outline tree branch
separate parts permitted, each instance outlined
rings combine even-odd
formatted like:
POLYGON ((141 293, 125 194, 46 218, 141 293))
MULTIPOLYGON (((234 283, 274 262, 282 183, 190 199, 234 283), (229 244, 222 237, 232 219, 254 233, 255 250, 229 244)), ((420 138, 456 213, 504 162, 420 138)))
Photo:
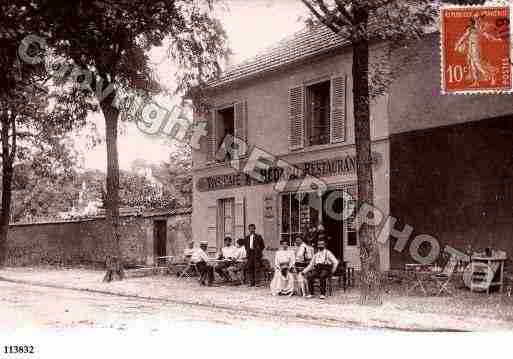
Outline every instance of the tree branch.
POLYGON ((353 17, 347 10, 344 3, 340 0, 335 0, 337 7, 340 13, 351 25, 354 24, 354 19, 353 17))
POLYGON ((329 28, 336 33, 340 32, 339 31, 339 29, 331 23, 326 20, 308 1, 309 0, 301 0, 315 16, 318 20, 329 28))

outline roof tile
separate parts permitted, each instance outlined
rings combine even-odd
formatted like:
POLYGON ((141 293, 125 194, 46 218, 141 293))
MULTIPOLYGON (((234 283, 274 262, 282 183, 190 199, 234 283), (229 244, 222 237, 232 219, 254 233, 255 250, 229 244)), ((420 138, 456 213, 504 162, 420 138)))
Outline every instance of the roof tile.
POLYGON ((331 31, 330 29, 323 25, 318 25, 311 28, 306 28, 280 41, 276 44, 247 60, 226 70, 219 79, 213 81, 209 84, 208 88, 215 88, 236 81, 247 78, 260 73, 270 71, 330 50, 333 50, 348 45, 349 42, 331 31))

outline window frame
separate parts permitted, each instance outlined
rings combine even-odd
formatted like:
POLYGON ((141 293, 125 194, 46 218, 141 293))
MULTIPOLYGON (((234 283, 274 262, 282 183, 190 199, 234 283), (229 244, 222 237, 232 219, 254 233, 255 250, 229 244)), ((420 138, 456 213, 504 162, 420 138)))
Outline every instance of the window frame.
POLYGON ((225 104, 214 108, 215 114, 215 137, 216 147, 215 145, 216 150, 214 154, 214 163, 222 163, 230 160, 227 158, 220 160, 216 159, 216 155, 224 139, 224 136, 221 136, 219 132, 219 123, 220 116, 219 112, 227 109, 231 108, 233 112, 233 126, 234 132, 233 137, 235 134, 235 127, 236 123, 235 114, 235 105, 237 101, 229 104, 225 104))
POLYGON ((332 76, 319 78, 308 82, 303 83, 304 91, 303 98, 304 104, 304 119, 303 117, 304 125, 304 148, 312 148, 334 144, 331 140, 331 114, 333 106, 332 101, 332 88, 332 76), (312 121, 311 117, 313 113, 309 111, 311 109, 311 105, 308 101, 309 97, 309 88, 323 83, 328 83, 329 89, 328 96, 329 106, 327 110, 328 114, 327 129, 328 127, 327 136, 328 140, 326 143, 314 144, 312 146, 310 139, 310 130, 312 121))
POLYGON ((235 197, 228 197, 224 198, 218 199, 218 221, 219 225, 217 231, 217 239, 216 244, 218 248, 222 247, 224 239, 228 233, 232 239, 235 237, 235 197), (226 224, 225 205, 231 202, 231 232, 226 232, 226 224))

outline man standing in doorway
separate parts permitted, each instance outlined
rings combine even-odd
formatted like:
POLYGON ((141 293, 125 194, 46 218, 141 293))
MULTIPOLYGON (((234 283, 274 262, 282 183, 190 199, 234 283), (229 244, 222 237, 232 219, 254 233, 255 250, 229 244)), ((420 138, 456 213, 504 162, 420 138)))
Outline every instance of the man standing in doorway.
POLYGON ((246 236, 244 245, 246 250, 247 256, 247 267, 249 282, 249 286, 255 286, 257 273, 260 270, 263 253, 265 246, 262 236, 256 233, 256 227, 253 223, 248 226, 249 234, 248 236, 246 236))

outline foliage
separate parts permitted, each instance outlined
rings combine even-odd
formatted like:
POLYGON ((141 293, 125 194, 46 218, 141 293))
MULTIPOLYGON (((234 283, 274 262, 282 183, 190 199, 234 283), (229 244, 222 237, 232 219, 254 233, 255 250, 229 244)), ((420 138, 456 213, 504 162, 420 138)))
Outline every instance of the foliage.
POLYGON ((220 63, 226 52, 226 37, 219 22, 211 16, 213 0, 163 0, 159 1, 133 0, 32 0, 44 20, 44 26, 48 26, 50 35, 49 42, 57 54, 70 59, 83 70, 91 71, 91 86, 80 86, 81 91, 97 100, 105 117, 107 154, 106 203, 106 217, 109 224, 108 236, 112 245, 107 261, 108 271, 104 279, 108 281, 123 276, 119 243, 119 169, 117 148, 118 118, 119 112, 113 105, 114 96, 107 86, 107 95, 102 94, 106 84, 114 85, 116 90, 142 90, 147 93, 155 93, 160 89, 152 71, 147 53, 152 47, 164 45, 164 40, 169 40, 169 56, 181 67, 177 74, 177 91, 185 91, 191 86, 201 84, 220 72, 220 63))

